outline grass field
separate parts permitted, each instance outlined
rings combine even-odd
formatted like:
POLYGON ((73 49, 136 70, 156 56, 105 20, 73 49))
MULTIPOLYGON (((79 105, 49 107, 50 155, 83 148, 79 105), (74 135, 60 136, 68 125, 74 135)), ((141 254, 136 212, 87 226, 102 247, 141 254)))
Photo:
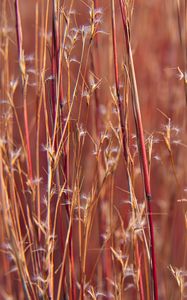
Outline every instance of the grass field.
POLYGON ((187 168, 186 164, 187 140, 187 4, 186 0, 39 0, 0 0, 0 266, 0 300, 49 300, 117 299, 164 300, 181 300, 187 298, 187 168))

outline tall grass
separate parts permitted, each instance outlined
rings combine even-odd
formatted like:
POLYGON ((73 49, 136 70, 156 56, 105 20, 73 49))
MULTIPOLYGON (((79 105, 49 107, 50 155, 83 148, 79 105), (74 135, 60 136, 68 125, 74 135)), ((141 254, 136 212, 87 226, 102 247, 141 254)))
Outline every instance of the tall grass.
POLYGON ((16 0, 11 2, 2 0, 0 4, 0 41, 1 72, 0 87, 0 193, 1 197, 0 208, 1 223, 0 236, 0 259, 1 263, 0 278, 0 299, 81 299, 185 299, 187 291, 186 274, 186 173, 187 169, 184 163, 186 151, 186 115, 185 111, 186 81, 186 1, 164 2, 111 0, 27 1, 16 0), (155 23, 158 28, 164 25, 164 30, 155 32, 155 23))

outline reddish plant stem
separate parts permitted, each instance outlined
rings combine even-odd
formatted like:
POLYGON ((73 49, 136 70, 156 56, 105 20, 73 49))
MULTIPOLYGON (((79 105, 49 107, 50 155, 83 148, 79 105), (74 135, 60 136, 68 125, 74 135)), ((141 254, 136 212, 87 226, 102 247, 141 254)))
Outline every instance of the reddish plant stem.
MULTIPOLYGON (((23 97, 23 108, 25 132, 26 142, 26 150, 27 160, 28 176, 30 183, 31 189, 33 193, 33 198, 35 198, 33 187, 33 170, 32 163, 31 148, 30 144, 29 127, 27 105, 27 99, 26 94, 27 96, 28 74, 27 76, 26 69, 25 60, 23 48, 23 39, 21 21, 19 6, 19 1, 15 0, 14 4, 15 8, 16 28, 17 41, 18 51, 18 56, 19 64, 21 75, 22 93, 23 97)), ((30 230, 34 240, 35 244, 35 249, 37 249, 38 243, 38 229, 34 221, 33 216, 33 201, 31 198, 28 202, 29 213, 31 224, 32 225, 30 230)), ((36 253, 35 255, 34 253, 34 258, 33 269, 36 274, 40 268, 40 258, 38 253, 36 253)))
POLYGON ((25 131, 26 137, 27 150, 28 156, 28 165, 30 177, 31 183, 32 184, 33 175, 32 166, 31 152, 30 143, 29 131, 28 122, 28 114, 26 100, 26 94, 27 84, 28 78, 26 78, 24 84, 24 114, 25 131))
POLYGON ((22 77, 22 83, 24 102, 24 122, 25 126, 26 142, 27 147, 28 165, 28 169, 31 182, 32 182, 33 177, 32 164, 31 154, 30 141, 29 134, 28 117, 26 99, 26 98, 27 78, 25 68, 24 54, 22 46, 23 44, 22 30, 21 25, 21 21, 19 8, 19 4, 18 0, 15 0, 15 6, 16 26, 16 30, 17 40, 18 50, 19 64, 22 77))
POLYGON ((53 7, 52 27, 52 65, 51 63, 52 71, 51 89, 52 95, 53 114, 53 121, 55 120, 56 110, 56 86, 58 70, 58 54, 59 50, 58 35, 57 21, 56 10, 56 2, 57 1, 53 0, 53 7))
MULTIPOLYGON (((110 293, 110 286, 109 281, 106 281, 106 277, 112 279, 111 257, 111 255, 110 251, 106 250, 102 252, 102 268, 103 272, 102 273, 104 285, 104 287, 106 290, 107 295, 111 294, 110 293)), ((96 34, 94 38, 95 52, 92 48, 91 55, 91 68, 94 74, 96 73, 97 76, 100 76, 100 65, 98 64, 99 60, 99 55, 98 48, 99 44, 98 35, 96 34), (97 63, 95 63, 94 59, 94 55, 95 53, 97 63)), ((103 244, 103 240, 102 233, 103 235, 106 229, 106 215, 102 207, 102 203, 101 201, 105 201, 104 199, 100 199, 102 200, 98 202, 99 215, 98 213, 99 225, 100 236, 99 240, 100 246, 102 249, 103 244)), ((98 136, 100 130, 101 124, 100 120, 99 101, 99 93, 97 88, 94 92, 95 100, 95 110, 94 114, 95 132, 95 136, 97 140, 98 136)), ((101 181, 101 176, 99 168, 97 163, 97 168, 96 170, 98 178, 98 182, 100 185, 101 181)), ((99 7, 98 2, 98 0, 94 0, 93 3, 93 10, 97 9, 99 7)), ((108 241, 106 247, 110 248, 110 241, 108 241)), ((93 44, 93 39, 92 42, 93 44)))
POLYGON ((154 233, 152 213, 151 198, 152 200, 150 181, 148 167, 146 151, 143 129, 142 119, 140 110, 139 99, 136 80, 135 72, 130 41, 129 34, 129 27, 127 17, 126 19, 125 5, 123 0, 119 0, 120 4, 122 18, 125 36, 127 50, 129 62, 129 73, 131 82, 133 97, 133 107, 136 126, 137 135, 139 151, 140 162, 141 162, 144 181, 144 186, 146 198, 147 200, 148 216, 150 235, 150 248, 151 254, 152 274, 154 289, 154 300, 158 300, 158 291, 157 274, 156 261, 155 250, 154 233))
MULTIPOLYGON (((140 254, 138 241, 135 241, 135 251, 137 263, 137 265, 140 271, 142 269, 141 266, 141 256, 140 254)), ((140 275, 139 282, 140 298, 141 300, 145 300, 144 293, 143 282, 141 274, 140 275)))
MULTIPOLYGON (((113 47, 114 65, 115 73, 115 77, 116 91, 117 95, 118 103, 120 118, 121 131, 122 131, 123 146, 124 156, 127 164, 127 168, 129 168, 129 158, 127 144, 127 136, 126 127, 125 123, 126 117, 124 114, 124 109, 122 100, 120 95, 119 84, 119 79, 118 60, 117 53, 116 30, 115 13, 115 9, 114 0, 111 0, 112 18, 112 29, 113 47)), ((142 282, 142 275, 140 271, 140 277, 139 284, 141 299, 144 299, 144 294, 142 282)), ((129 171, 127 171, 127 177, 129 188, 130 190, 131 183, 129 171)), ((138 247, 135 251, 139 251, 138 247)), ((139 257, 139 252, 138 255, 139 257)))
POLYGON ((21 21, 19 9, 19 4, 18 0, 15 0, 15 5, 16 21, 16 27, 17 43, 18 47, 19 63, 20 63, 22 59, 22 44, 23 38, 22 38, 21 21))
POLYGON ((124 156, 127 163, 128 161, 128 156, 126 142, 127 142, 127 138, 125 122, 124 109, 122 100, 120 96, 119 83, 119 76, 118 63, 117 52, 116 33, 115 12, 114 4, 113 0, 111 0, 112 12, 112 27, 113 49, 114 63, 115 79, 116 91, 118 102, 119 111, 120 117, 120 122, 122 133, 123 142, 123 146, 124 156))
MULTIPOLYGON (((56 116, 59 112, 59 108, 57 107, 58 103, 62 102, 63 100, 62 74, 58 74, 61 72, 61 68, 59 67, 62 63, 60 60, 60 40, 59 15, 57 11, 56 2, 57 1, 53 0, 53 7, 52 30, 52 42, 53 40, 52 47, 52 82, 51 87, 52 93, 53 115, 53 122, 55 122, 56 116), (57 88, 60 88, 59 92, 57 92, 57 88), (59 97, 60 101, 56 98, 59 97)), ((71 281, 71 299, 76 299, 76 294, 75 273, 73 249, 72 226, 70 230, 69 249, 69 257, 71 272, 70 271, 71 277, 70 275, 71 281)), ((65 177, 66 184, 66 188, 68 188, 68 159, 67 154, 66 147, 64 147, 64 157, 63 166, 65 177)), ((56 149, 58 140, 56 134, 56 129, 54 125, 54 132, 55 138, 54 145, 56 149)), ((70 219, 70 209, 68 205, 66 205, 66 212, 69 221, 70 219)), ((59 224, 62 224, 62 206, 59 212, 59 224)), ((62 229, 60 225, 60 234, 62 237, 62 229)), ((63 116, 62 112, 62 126, 64 125, 63 116)), ((64 285, 64 278, 63 276, 62 284, 64 285)))

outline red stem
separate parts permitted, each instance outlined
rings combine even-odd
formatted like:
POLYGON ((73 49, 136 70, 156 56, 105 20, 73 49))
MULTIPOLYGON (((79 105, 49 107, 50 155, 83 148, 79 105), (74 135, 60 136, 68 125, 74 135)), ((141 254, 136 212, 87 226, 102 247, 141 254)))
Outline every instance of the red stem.
MULTIPOLYGON (((115 78, 116 90, 118 102, 120 117, 121 131, 122 129, 123 146, 124 156, 127 163, 128 163, 127 143, 127 137, 125 124, 125 120, 123 104, 120 98, 119 83, 119 75, 118 64, 117 53, 116 30, 115 13, 115 9, 114 2, 115 1, 111 0, 112 12, 112 30, 113 46, 114 64, 115 74, 115 78)), ((141 284, 142 282, 142 276, 140 272, 140 289, 141 299, 144 299, 143 285, 141 284)), ((137 251, 137 255, 139 258, 139 251, 138 246, 137 244, 136 253, 137 251)), ((128 178, 128 173, 127 175, 127 180, 128 178)))
POLYGON ((150 246, 152 265, 152 273, 154 288, 154 300, 158 300, 158 294, 157 271, 156 265, 155 246, 154 237, 153 220, 152 216, 151 197, 152 199, 151 192, 150 180, 149 176, 147 158, 144 138, 142 121, 140 109, 139 104, 139 100, 137 87, 135 73, 131 47, 130 42, 128 26, 128 22, 126 16, 125 9, 125 5, 123 0, 119 0, 120 3, 121 13, 124 29, 126 45, 129 59, 129 65, 130 77, 132 82, 133 96, 133 107, 136 125, 137 134, 139 150, 140 161, 142 165, 143 176, 144 180, 144 185, 147 202, 148 212, 148 217, 150 233, 150 238, 151 242, 150 246))
MULTIPOLYGON (((55 122, 56 115, 59 111, 57 107, 56 106, 58 102, 57 100, 56 87, 59 79, 60 83, 59 86, 59 90, 60 89, 58 97, 60 97, 60 101, 63 102, 63 98, 62 74, 61 73, 60 75, 58 71, 62 69, 58 67, 61 63, 59 57, 60 46, 59 45, 60 43, 59 39, 60 35, 59 28, 59 16, 56 15, 57 10, 55 6, 55 0, 53 0, 53 7, 52 30, 52 75, 53 77, 51 86, 52 92, 53 115, 53 122, 55 122)), ((75 271, 74 263, 73 244, 73 238, 72 227, 70 232, 69 249, 69 253, 71 273, 71 288, 72 286, 71 295, 71 299, 76 299, 76 294, 75 271)), ((63 165, 64 173, 66 177, 66 189, 68 186, 68 170, 67 153, 65 147, 64 148, 64 160, 63 165)), ((68 205, 66 205, 66 211, 68 218, 69 220, 70 218, 70 209, 68 205)), ((62 208, 60 208, 59 216, 60 222, 58 223, 62 222, 62 208)), ((55 141, 55 148, 57 148, 57 142, 58 140, 56 136, 55 141)), ((64 286, 64 275, 63 277, 62 283, 64 286)), ((62 230, 60 227, 60 234, 62 234, 62 230)), ((62 120, 64 126, 63 116, 62 114, 62 120)), ((53 133, 56 135, 56 132, 53 133)))
POLYGON ((28 163, 28 167, 30 179, 32 182, 33 177, 32 166, 31 152, 30 143, 29 133, 28 118, 26 99, 26 98, 27 78, 25 73, 24 67, 25 69, 24 54, 22 47, 23 41, 22 34, 21 21, 19 8, 19 4, 18 0, 15 0, 15 8, 16 22, 16 26, 17 42, 18 48, 19 64, 22 76, 22 83, 24 102, 24 119, 25 129, 26 139, 27 149, 28 163))

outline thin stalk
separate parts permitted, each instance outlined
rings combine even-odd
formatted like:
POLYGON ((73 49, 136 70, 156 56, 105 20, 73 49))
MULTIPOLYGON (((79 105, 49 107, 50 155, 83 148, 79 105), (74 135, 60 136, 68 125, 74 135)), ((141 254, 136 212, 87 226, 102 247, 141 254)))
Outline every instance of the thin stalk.
POLYGON ((29 174, 31 182, 32 182, 33 177, 32 164, 31 154, 30 141, 29 134, 28 117, 26 99, 26 91, 28 78, 27 77, 25 68, 26 68, 25 64, 23 47, 23 40, 22 33, 21 20, 19 8, 19 4, 18 0, 15 0, 15 5, 16 25, 16 29, 17 39, 18 51, 19 65, 22 77, 22 84, 24 100, 24 118, 25 128, 26 140, 27 148, 28 166, 29 174))
MULTIPOLYGON (((19 6, 19 1, 15 0, 15 6, 16 28, 17 41, 18 51, 18 57, 21 76, 22 92, 23 99, 24 119, 25 130, 26 142, 26 148, 27 164, 28 172, 29 184, 31 191, 31 199, 29 199, 28 204, 28 218, 30 221, 30 232, 33 238, 34 243, 33 244, 35 248, 37 248, 38 242, 38 233, 37 231, 38 229, 35 224, 33 214, 34 216, 34 208, 33 203, 35 199, 35 191, 33 185, 33 172, 30 141, 29 130, 28 114, 27 107, 27 94, 28 76, 26 72, 25 57, 24 59, 23 41, 22 30, 20 13, 19 6)), ((34 263, 32 264, 34 271, 35 274, 37 274, 39 263, 39 258, 38 253, 34 253, 33 255, 34 259, 34 263)))
MULTIPOLYGON (((111 0, 112 20, 112 28, 113 48, 114 67, 115 73, 115 81, 117 98, 118 102, 119 114, 120 123, 122 136, 123 150, 124 156, 127 166, 127 170, 126 174, 128 183, 129 194, 131 199, 131 180, 129 168, 129 159, 130 153, 129 153, 127 144, 128 144, 127 134, 126 121, 126 117, 124 114, 124 109, 119 87, 119 77, 118 62, 117 51, 116 30, 115 13, 115 9, 114 0, 111 0)), ((142 299, 144 299, 144 294, 142 282, 142 275, 140 271, 139 287, 141 300, 142 299)), ((135 252, 139 253, 138 243, 135 252)), ((139 254, 136 255, 139 256, 139 254)))
MULTIPOLYGON (((102 271, 102 275, 104 283, 105 283, 104 288, 106 289, 106 293, 109 294, 110 290, 109 283, 109 281, 106 281, 105 278, 112 278, 112 271, 110 266, 111 264, 111 256, 109 251, 103 251, 102 254, 102 265, 101 263, 102 271)), ((93 34, 93 38, 91 38, 90 43, 94 44, 95 47, 91 49, 91 56, 90 58, 91 62, 91 66, 92 72, 98 76, 100 76, 100 73, 99 56, 98 48, 99 44, 98 36, 97 34, 93 34), (94 60, 94 53, 96 57, 96 58, 95 62, 94 60)), ((94 106, 93 120, 94 136, 96 141, 98 141, 99 134, 101 126, 101 122, 100 117, 101 119, 99 108, 99 92, 97 88, 96 88, 94 92, 95 99, 94 106)), ((102 204, 103 201, 106 201, 103 199, 99 199, 98 206, 98 217, 100 237, 99 239, 100 247, 101 248, 104 243, 102 234, 104 234, 106 225, 106 216, 103 209, 102 204)), ((98 188, 101 183, 102 179, 101 178, 101 173, 104 168, 102 160, 101 159, 101 163, 99 166, 96 160, 96 170, 98 178, 98 188)), ((95 12, 99 7, 98 2, 99 1, 95 0, 92 3, 92 11, 93 19, 95 16, 95 12)), ((96 30, 94 22, 94 20, 92 20, 93 26, 93 32, 97 31, 96 30)), ((110 248, 110 241, 108 241, 108 248, 110 248)), ((98 278, 98 283, 100 280, 100 278, 98 278)))
POLYGON ((147 159, 144 137, 142 120, 140 108, 138 92, 135 73, 133 58, 129 35, 129 27, 125 12, 125 5, 123 0, 119 0, 124 30, 127 50, 129 61, 129 74, 131 82, 132 91, 133 97, 133 107, 134 115, 136 126, 136 131, 138 142, 139 152, 139 156, 141 164, 144 181, 144 188, 147 201, 148 213, 148 218, 150 234, 150 240, 151 262, 152 274, 154 289, 154 300, 158 300, 158 288, 157 277, 156 258, 155 251, 154 232, 152 212, 151 199, 152 199, 150 182, 148 166, 147 159))

